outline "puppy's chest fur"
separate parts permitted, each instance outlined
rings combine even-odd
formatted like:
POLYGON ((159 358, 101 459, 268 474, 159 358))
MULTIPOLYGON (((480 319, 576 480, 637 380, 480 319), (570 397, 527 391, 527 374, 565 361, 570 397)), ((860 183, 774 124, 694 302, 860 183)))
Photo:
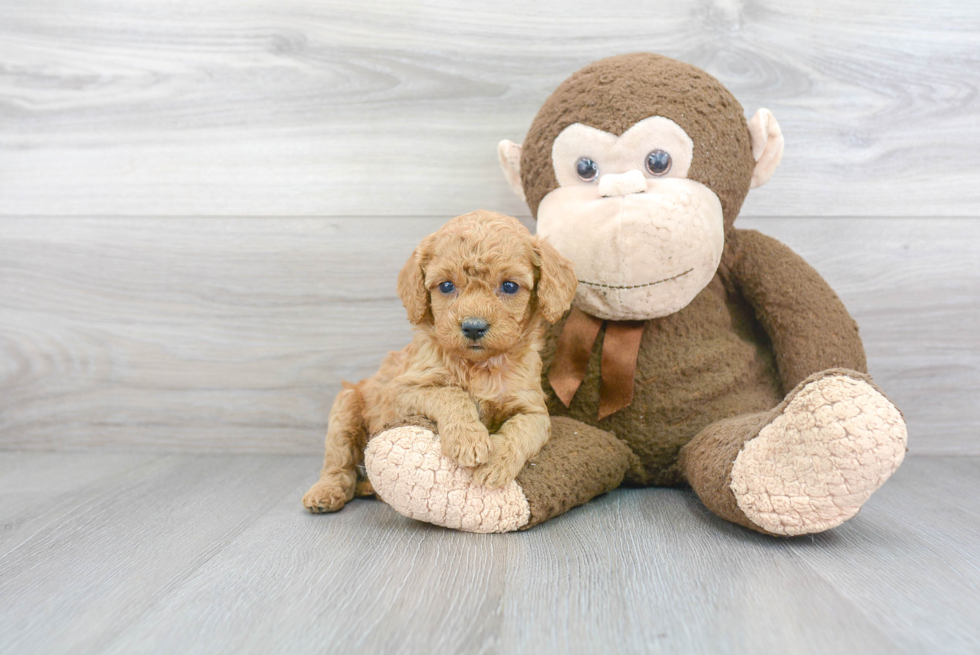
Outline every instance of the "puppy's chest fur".
POLYGON ((503 356, 478 365, 467 366, 460 376, 462 385, 476 404, 481 422, 486 426, 491 433, 496 432, 503 423, 518 411, 514 397, 516 389, 512 388, 517 382, 509 370, 514 365, 503 356))

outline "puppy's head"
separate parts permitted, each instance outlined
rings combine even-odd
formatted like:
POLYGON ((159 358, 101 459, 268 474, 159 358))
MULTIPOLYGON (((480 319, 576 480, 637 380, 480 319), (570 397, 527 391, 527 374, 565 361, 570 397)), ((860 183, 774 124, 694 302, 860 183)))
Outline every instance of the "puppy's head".
POLYGON ((536 334, 543 319, 554 324, 569 307, 578 284, 571 264, 546 242, 534 236, 514 218, 486 211, 479 211, 454 218, 437 232, 425 238, 415 250, 399 274, 398 291, 412 323, 430 330, 443 349, 473 361, 479 361, 509 351, 536 334))

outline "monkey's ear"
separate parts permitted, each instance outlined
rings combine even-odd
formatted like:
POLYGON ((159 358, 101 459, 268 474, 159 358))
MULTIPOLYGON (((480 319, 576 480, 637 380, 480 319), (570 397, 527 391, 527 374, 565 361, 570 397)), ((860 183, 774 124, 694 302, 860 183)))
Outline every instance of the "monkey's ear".
POLYGON ((526 198, 521 179, 520 166, 522 148, 522 144, 517 144, 505 139, 498 144, 498 158, 505 177, 512 190, 521 200, 526 202, 526 198))
POLYGON ((550 323, 555 324, 569 308, 574 297, 578 282, 570 261, 563 256, 549 243, 541 237, 535 237, 534 244, 534 251, 537 256, 540 275, 537 287, 537 296, 544 318, 550 323))
POLYGON ((755 188, 763 185, 768 181, 781 161, 784 145, 784 140, 780 127, 771 111, 763 108, 758 110, 748 123, 748 127, 751 139, 753 156, 756 161, 751 180, 750 188, 755 188))
POLYGON ((425 285, 423 264, 428 240, 424 240, 413 252, 399 273, 397 281, 397 292, 407 311, 410 322, 414 325, 418 325, 424 321, 429 314, 429 295, 425 285))

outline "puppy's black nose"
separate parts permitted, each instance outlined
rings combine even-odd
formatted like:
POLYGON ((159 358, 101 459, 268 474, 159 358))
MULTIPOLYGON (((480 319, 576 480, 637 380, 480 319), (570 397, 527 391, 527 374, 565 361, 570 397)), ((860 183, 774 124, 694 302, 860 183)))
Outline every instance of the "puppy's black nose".
POLYGON ((462 321, 461 329, 466 338, 476 341, 482 338, 490 327, 486 320, 477 318, 467 318, 462 321))

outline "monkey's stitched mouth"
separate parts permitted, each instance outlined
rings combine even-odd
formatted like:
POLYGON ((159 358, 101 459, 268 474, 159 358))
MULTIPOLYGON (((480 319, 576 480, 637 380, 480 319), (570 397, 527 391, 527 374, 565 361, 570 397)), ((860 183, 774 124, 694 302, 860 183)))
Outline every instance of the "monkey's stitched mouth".
POLYGON ((578 280, 579 283, 596 287, 612 289, 635 289, 653 286, 666 282, 675 280, 694 271, 693 267, 674 276, 656 281, 643 284, 622 286, 609 285, 582 280, 578 280))

